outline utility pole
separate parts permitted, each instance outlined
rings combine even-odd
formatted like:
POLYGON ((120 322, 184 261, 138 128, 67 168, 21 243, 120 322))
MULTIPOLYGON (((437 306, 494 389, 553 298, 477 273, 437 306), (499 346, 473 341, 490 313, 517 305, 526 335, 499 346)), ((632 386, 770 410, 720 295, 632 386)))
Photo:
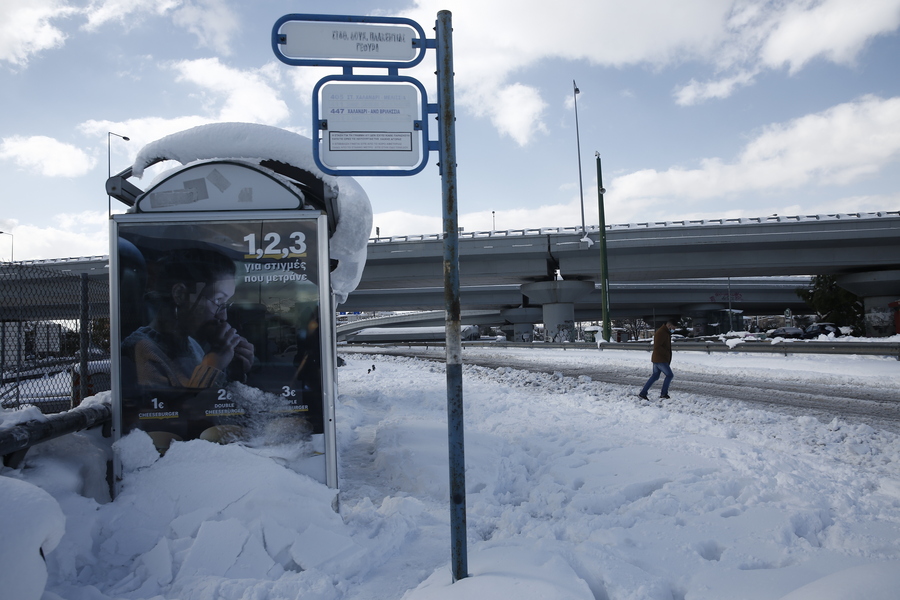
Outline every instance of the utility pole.
POLYGON ((605 341, 609 343, 611 336, 611 324, 609 318, 609 287, 605 216, 604 203, 604 198, 605 190, 602 183, 602 177, 601 158, 598 150, 595 154, 596 158, 598 189, 599 227, 599 234, 601 262, 601 285, 602 317, 603 325, 602 336, 605 341))

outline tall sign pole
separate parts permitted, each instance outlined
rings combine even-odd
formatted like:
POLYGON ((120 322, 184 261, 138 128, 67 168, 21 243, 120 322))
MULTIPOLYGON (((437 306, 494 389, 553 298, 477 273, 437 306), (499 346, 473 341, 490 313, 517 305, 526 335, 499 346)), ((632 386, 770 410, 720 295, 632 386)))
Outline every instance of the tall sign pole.
POLYGON ((439 115, 440 165, 442 180, 442 196, 444 235, 443 247, 446 320, 446 365, 448 417, 449 470, 451 523, 451 563, 453 582, 467 577, 466 508, 463 405, 460 313, 458 219, 455 138, 455 118, 451 12, 439 11, 436 24, 439 115))
POLYGON ((453 582, 467 577, 466 509, 460 307, 459 252, 451 11, 438 12, 434 40, 427 39, 419 23, 398 17, 315 15, 286 15, 277 21, 272 32, 272 49, 281 61, 291 65, 342 67, 345 73, 322 78, 313 91, 313 159, 325 174, 341 176, 400 176, 417 174, 424 168, 430 151, 438 151, 442 186, 442 206, 444 230, 443 261, 445 292, 446 362, 451 532, 451 561, 453 582), (399 75, 399 69, 413 67, 423 60, 426 49, 436 49, 438 103, 429 105, 424 85, 411 78, 399 75), (437 114, 439 140, 428 139, 428 114, 437 114), (388 75, 355 75, 352 69, 357 68, 387 68, 388 75))
POLYGON ((605 215, 604 204, 604 198, 605 190, 602 183, 602 173, 600 152, 596 152, 597 177, 598 185, 599 223, 599 235, 601 259, 601 276, 602 322, 603 320, 602 333, 603 338, 606 342, 610 342, 611 332, 611 326, 609 318, 609 287, 605 215))

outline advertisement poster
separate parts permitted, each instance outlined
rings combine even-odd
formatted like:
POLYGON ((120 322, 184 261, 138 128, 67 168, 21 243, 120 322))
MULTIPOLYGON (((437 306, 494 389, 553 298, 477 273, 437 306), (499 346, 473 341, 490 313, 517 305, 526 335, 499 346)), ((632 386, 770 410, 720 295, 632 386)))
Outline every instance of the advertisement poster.
POLYGON ((147 432, 163 454, 172 441, 200 439, 222 443, 278 444, 319 437, 325 433, 331 381, 330 356, 330 292, 324 217, 315 212, 302 219, 294 211, 292 218, 214 215, 165 217, 157 215, 117 215, 115 219, 118 321, 118 387, 121 400, 117 424, 120 437, 137 428, 147 432))

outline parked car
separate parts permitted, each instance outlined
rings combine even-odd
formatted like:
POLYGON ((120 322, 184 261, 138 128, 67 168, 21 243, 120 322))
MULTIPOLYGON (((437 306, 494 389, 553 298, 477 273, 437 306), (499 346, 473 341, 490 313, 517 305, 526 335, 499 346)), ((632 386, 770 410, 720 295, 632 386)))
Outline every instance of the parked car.
MULTIPOLYGON (((96 360, 88 362, 88 368, 86 382, 86 398, 103 391, 107 391, 111 389, 111 364, 110 360, 96 360)), ((71 382, 71 389, 72 407, 78 406, 84 398, 81 395, 81 379, 80 364, 77 364, 70 368, 71 382)))
POLYGON ((804 337, 808 339, 815 339, 822 335, 828 335, 832 334, 837 337, 842 335, 841 329, 833 323, 817 322, 808 326, 805 331, 804 337))
POLYGON ((781 327, 767 332, 767 338, 778 338, 778 337, 786 339, 802 339, 805 334, 804 330, 798 327, 781 327))

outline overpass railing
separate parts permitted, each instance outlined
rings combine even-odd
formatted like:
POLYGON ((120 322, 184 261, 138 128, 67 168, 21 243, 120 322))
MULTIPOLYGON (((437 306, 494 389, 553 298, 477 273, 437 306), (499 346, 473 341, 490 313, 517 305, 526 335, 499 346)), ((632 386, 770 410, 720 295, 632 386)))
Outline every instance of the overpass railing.
MULTIPOLYGON (((630 230, 675 227, 716 226, 759 224, 772 223, 788 223, 857 220, 900 217, 900 211, 879 211, 876 212, 842 213, 807 215, 774 215, 763 217, 750 217, 644 222, 621 224, 607 224, 606 230, 630 230)), ((582 231, 580 226, 572 227, 552 227, 513 229, 489 231, 459 232, 459 238, 464 239, 516 237, 543 235, 579 235, 582 231)), ((442 233, 436 233, 369 238, 369 242, 373 244, 395 242, 411 242, 440 240, 444 237, 442 233)), ((587 233, 595 232, 599 229, 599 225, 586 226, 587 233)))
MULTIPOLYGON (((710 226, 747 225, 751 224, 844 221, 900 217, 900 211, 879 211, 875 212, 841 213, 808 215, 774 215, 763 217, 750 217, 686 220, 642 222, 606 225, 606 230, 639 230, 659 228, 710 226)), ((459 231, 459 238, 466 239, 521 237, 547 235, 577 235, 582 233, 581 227, 577 226, 511 229, 487 231, 459 231)), ((69 265, 76 267, 81 265, 108 261, 108 255, 96 256, 29 260, 18 263, 29 266, 57 267, 69 265)), ((443 239, 443 233, 433 233, 376 237, 369 238, 369 244, 380 244, 398 242, 438 241, 443 239)), ((600 225, 587 225, 586 229, 588 233, 598 232, 600 225)))

